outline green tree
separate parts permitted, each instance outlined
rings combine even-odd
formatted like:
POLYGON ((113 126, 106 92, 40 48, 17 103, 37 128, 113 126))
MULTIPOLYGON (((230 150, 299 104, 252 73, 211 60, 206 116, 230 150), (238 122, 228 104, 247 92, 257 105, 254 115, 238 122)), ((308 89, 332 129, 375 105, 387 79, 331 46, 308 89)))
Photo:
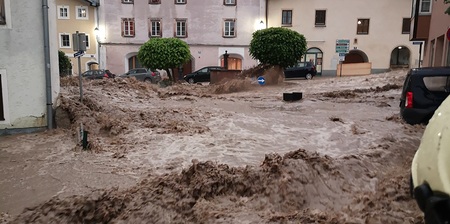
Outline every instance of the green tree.
POLYGON ((249 51, 252 58, 260 61, 260 63, 270 65, 277 66, 284 68, 296 64, 299 59, 305 54, 307 45, 305 37, 297 32, 284 27, 272 27, 265 29, 259 30, 253 33, 249 51))
POLYGON ((177 68, 188 61, 189 61, 191 56, 189 46, 183 41, 177 38, 152 38, 141 46, 138 52, 138 57, 139 61, 143 66, 147 68, 158 69, 163 69, 167 71, 171 81, 175 81, 168 69, 177 68))
POLYGON ((69 57, 65 55, 65 54, 63 51, 59 50, 58 52, 59 66, 59 70, 60 76, 61 76, 69 75, 69 71, 73 68, 72 67, 69 57))

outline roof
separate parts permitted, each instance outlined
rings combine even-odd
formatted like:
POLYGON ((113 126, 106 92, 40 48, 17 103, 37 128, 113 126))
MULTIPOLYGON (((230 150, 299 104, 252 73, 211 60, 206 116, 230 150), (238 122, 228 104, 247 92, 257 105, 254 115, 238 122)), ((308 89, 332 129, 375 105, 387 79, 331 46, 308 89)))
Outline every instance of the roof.
POLYGON ((425 76, 430 75, 430 76, 437 75, 445 75, 449 76, 450 74, 450 67, 446 66, 448 67, 427 67, 415 68, 411 69, 411 75, 421 75, 425 76))

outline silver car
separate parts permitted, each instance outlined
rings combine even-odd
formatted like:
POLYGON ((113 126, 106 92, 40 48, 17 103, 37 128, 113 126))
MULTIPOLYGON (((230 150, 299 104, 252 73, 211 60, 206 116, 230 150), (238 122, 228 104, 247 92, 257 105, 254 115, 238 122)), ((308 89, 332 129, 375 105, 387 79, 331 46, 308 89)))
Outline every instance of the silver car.
POLYGON ((137 68, 129 70, 127 73, 126 73, 119 76, 119 77, 124 78, 129 78, 134 77, 138 80, 147 82, 156 83, 157 83, 162 80, 161 79, 160 73, 157 71, 152 71, 151 69, 141 68, 137 68))

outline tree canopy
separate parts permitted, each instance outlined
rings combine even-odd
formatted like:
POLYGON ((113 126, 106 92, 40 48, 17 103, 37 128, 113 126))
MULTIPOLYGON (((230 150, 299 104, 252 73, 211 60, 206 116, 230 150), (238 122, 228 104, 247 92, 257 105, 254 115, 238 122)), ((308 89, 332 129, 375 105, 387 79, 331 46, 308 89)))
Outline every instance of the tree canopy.
POLYGON ((262 64, 275 65, 279 66, 283 68, 296 64, 297 62, 306 51, 306 40, 304 36, 295 31, 281 27, 271 27, 263 30, 259 30, 253 33, 249 51, 253 59, 259 60, 262 64))
POLYGON ((69 72, 72 67, 69 57, 65 55, 66 54, 62 51, 60 50, 58 51, 59 67, 59 72, 61 76, 64 75, 68 75, 69 72))
POLYGON ((189 61, 191 56, 190 52, 189 47, 185 42, 177 38, 152 38, 141 46, 138 52, 138 57, 139 61, 144 67, 154 69, 165 69, 176 68, 189 61))

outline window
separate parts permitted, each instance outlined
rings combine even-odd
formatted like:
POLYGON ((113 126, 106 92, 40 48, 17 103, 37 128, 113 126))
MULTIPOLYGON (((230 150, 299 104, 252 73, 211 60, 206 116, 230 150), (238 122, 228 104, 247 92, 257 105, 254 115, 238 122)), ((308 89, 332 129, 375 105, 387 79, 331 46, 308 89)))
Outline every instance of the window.
POLYGON ((160 37, 162 36, 161 29, 161 20, 159 19, 150 19, 150 28, 149 37, 160 37))
POLYGON ((135 27, 134 18, 122 18, 122 36, 125 37, 134 37, 135 35, 135 27))
POLYGON ((176 27, 175 36, 178 37, 187 37, 187 29, 186 20, 184 19, 182 20, 176 20, 176 27))
POLYGON ((149 4, 161 4, 161 0, 149 0, 149 4))
POLYGON ((134 0, 122 0, 122 3, 125 4, 133 4, 134 2, 134 0))
POLYGON ((291 26, 292 24, 292 10, 282 10, 282 20, 281 24, 285 26, 291 26))
POLYGON ((80 19, 87 20, 88 18, 88 8, 84 6, 76 6, 76 19, 80 19))
POLYGON ((224 26, 223 37, 234 37, 236 36, 235 29, 235 19, 226 19, 224 22, 224 26))
POLYGON ((70 9, 69 11, 69 6, 58 6, 58 19, 69 19, 70 17, 70 13, 69 15, 70 9))
POLYGON ((85 38, 86 49, 89 49, 90 47, 89 35, 87 34, 85 34, 85 36, 86 40, 85 38))
POLYGON ((236 4, 236 0, 224 0, 224 5, 235 6, 236 4))
POLYGON ((186 0, 175 0, 175 4, 186 4, 186 0))
POLYGON ((369 32, 369 21, 371 20, 367 19, 358 19, 357 24, 357 34, 368 34, 369 32))
POLYGON ((70 48, 71 46, 70 38, 70 34, 67 34, 64 33, 60 34, 60 48, 70 48))
POLYGON ((421 0, 420 5, 420 13, 431 13, 431 0, 421 0))
POLYGON ((0 25, 5 25, 6 23, 6 17, 5 6, 5 2, 4 0, 0 0, 0 25))
POLYGON ((326 10, 316 10, 315 17, 315 26, 325 26, 326 24, 326 10))
POLYGON ((410 32, 410 27, 411 21, 410 23, 410 18, 403 18, 402 25, 402 34, 409 34, 410 32))

